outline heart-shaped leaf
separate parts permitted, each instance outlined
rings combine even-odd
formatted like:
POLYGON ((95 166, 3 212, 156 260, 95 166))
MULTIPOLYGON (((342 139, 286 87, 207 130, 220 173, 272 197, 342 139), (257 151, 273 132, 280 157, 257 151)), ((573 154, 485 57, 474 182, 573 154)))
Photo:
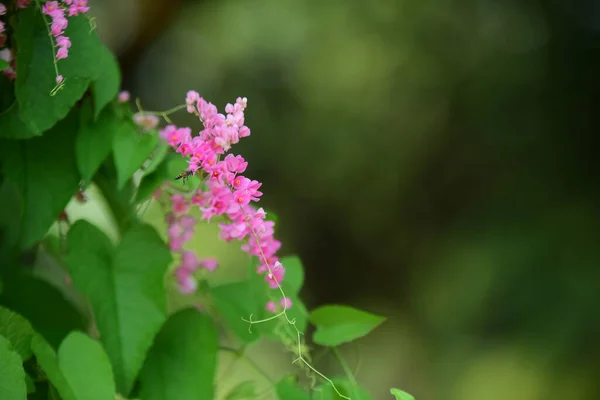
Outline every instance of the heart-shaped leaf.
POLYGON ((347 306, 333 305, 328 305, 315 309, 310 315, 311 322, 317 327, 313 337, 315 343, 325 346, 336 346, 364 336, 374 329, 383 322, 386 318, 347 306))

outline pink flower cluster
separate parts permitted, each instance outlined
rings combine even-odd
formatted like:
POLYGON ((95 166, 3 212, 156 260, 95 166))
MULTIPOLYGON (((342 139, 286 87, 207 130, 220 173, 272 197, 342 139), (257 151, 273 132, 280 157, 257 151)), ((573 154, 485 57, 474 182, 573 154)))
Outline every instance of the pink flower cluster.
POLYGON ((75 16, 88 11, 87 0, 63 0, 62 2, 54 1, 48 1, 43 5, 42 10, 43 14, 47 15, 52 18, 50 29, 51 34, 55 37, 55 41, 58 48, 56 55, 57 60, 63 59, 68 57, 68 49, 71 45, 71 41, 68 37, 63 35, 64 31, 68 25, 68 21, 65 15, 68 7, 68 16, 75 16))
POLYGON ((160 131, 161 137, 180 154, 188 159, 188 172, 206 176, 205 190, 199 189, 188 199, 182 196, 173 201, 173 209, 186 209, 192 205, 198 206, 202 212, 202 218, 208 220, 217 215, 225 217, 227 222, 219 224, 221 238, 228 242, 236 239, 242 241, 242 250, 260 259, 257 274, 265 274, 265 278, 271 288, 277 288, 284 278, 285 271, 276 254, 282 243, 274 238, 274 222, 266 220, 266 213, 262 208, 256 209, 250 202, 258 202, 263 193, 258 190, 262 184, 243 175, 248 164, 241 155, 225 154, 240 138, 250 136, 250 130, 244 123, 244 111, 247 105, 247 98, 238 98, 235 104, 227 104, 225 108, 226 115, 219 113, 214 105, 205 101, 196 91, 189 91, 186 96, 187 112, 197 115, 205 128, 192 138, 190 128, 178 128, 170 124, 160 131))
MULTIPOLYGON (((181 263, 177 268, 175 274, 180 291, 185 294, 194 293, 197 287, 197 281, 194 275, 201 268, 208 271, 214 271, 218 266, 218 262, 214 259, 210 259, 199 260, 195 253, 183 249, 184 244, 190 240, 194 234, 195 218, 187 214, 190 206, 182 194, 171 195, 171 204, 173 212, 166 215, 166 221, 169 227, 167 232, 171 251, 181 254, 181 263)), ((160 196, 160 191, 154 195, 160 196)))

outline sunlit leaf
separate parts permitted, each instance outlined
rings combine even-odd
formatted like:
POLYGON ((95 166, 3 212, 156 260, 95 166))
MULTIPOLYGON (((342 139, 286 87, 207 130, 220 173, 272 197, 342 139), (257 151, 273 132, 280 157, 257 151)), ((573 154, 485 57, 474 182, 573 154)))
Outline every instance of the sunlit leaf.
POLYGON ((31 341, 31 348, 36 358, 37 362, 45 373, 49 380, 59 393, 63 400, 77 400, 68 382, 65 378, 60 368, 57 355, 53 348, 39 335, 35 334, 31 341))
POLYGON ((77 400, 115 400, 115 386, 110 362, 100 343, 90 338, 86 335, 80 332, 73 332, 65 338, 58 351, 58 360, 59 368, 77 400))
POLYGON ((315 343, 325 346, 336 346, 364 336, 374 329, 383 322, 386 318, 347 306, 331 305, 325 305, 311 312, 310 317, 311 322, 317 327, 313 337, 315 343))
POLYGON ((415 398, 411 395, 401 390, 393 388, 392 389, 391 387, 390 392, 394 397, 395 395, 396 400, 415 400, 415 398))
POLYGON ((22 316, 4 307, 0 306, 0 334, 10 342, 13 348, 21 357, 22 361, 26 361, 31 355, 30 343, 34 332, 30 323, 22 316))
POLYGON ((5 400, 26 400, 27 396, 27 392, 25 380, 25 372, 23 368, 21 358, 17 352, 12 350, 12 347, 10 343, 5 337, 0 335, 0 399, 5 400))

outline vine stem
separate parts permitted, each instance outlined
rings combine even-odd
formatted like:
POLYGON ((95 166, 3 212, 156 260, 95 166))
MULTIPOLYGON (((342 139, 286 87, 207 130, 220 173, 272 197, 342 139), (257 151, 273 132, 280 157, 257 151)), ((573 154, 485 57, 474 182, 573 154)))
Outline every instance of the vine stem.
MULTIPOLYGON (((241 319, 250 323, 249 330, 252 324, 269 321, 283 315, 290 326, 291 324, 297 333, 298 357, 293 363, 300 361, 308 368, 330 384, 336 393, 341 397, 348 400, 352 399, 344 395, 340 392, 332 380, 324 375, 309 363, 302 355, 301 340, 301 335, 304 334, 297 329, 295 319, 290 319, 287 314, 287 302, 284 301, 283 311, 272 317, 263 320, 255 321, 249 320, 241 319)), ((248 216, 241 207, 241 210, 245 217, 247 225, 251 232, 255 240, 261 256, 264 263, 276 284, 284 300, 286 297, 285 293, 281 285, 273 273, 273 270, 269 264, 260 244, 260 238, 251 225, 248 216)))
POLYGON ((167 116, 182 109, 187 108, 186 104, 179 105, 167 110, 163 111, 147 111, 142 109, 141 104, 139 98, 137 98, 135 102, 139 112, 142 114, 155 115, 160 117, 164 119, 167 123, 172 124, 172 120, 167 116))
POLYGON ((335 357, 338 361, 342 368, 347 378, 352 384, 352 391, 356 394, 357 389, 358 385, 352 371, 346 362, 340 351, 337 347, 332 347, 332 351, 335 357))

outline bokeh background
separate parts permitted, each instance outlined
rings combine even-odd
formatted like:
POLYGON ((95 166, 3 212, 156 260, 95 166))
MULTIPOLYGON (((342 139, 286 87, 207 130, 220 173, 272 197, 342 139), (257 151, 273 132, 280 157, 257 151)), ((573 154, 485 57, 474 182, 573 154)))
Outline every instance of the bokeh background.
MULTIPOLYGON (((374 334, 343 350, 360 383, 370 391, 374 399, 388 399, 390 386, 400 387, 422 400, 592 400, 600 398, 600 198, 598 121, 600 113, 600 3, 590 0, 444 0, 327 0, 89 0, 102 38, 118 56, 124 72, 123 86, 149 110, 167 109, 183 102, 187 90, 193 89, 220 107, 240 96, 248 97, 247 122, 253 134, 233 149, 250 161, 248 176, 264 182, 263 205, 278 214, 278 237, 284 241, 283 254, 299 254, 306 268, 304 298, 309 308, 328 303, 345 303, 390 317, 374 334)), ((234 279, 236 268, 247 265, 237 247, 219 243, 215 227, 206 226, 197 245, 200 252, 224 260, 216 279, 234 279)), ((261 344, 249 352, 272 376, 292 368, 291 355, 271 344, 261 344)), ((253 372, 243 369, 222 371, 222 379, 232 382, 253 372)), ((333 376, 342 371, 325 355, 318 365, 333 376)), ((175 123, 199 129, 199 122, 183 114, 174 116, 175 123)), ((151 204, 145 218, 160 227, 163 215, 151 204)))

